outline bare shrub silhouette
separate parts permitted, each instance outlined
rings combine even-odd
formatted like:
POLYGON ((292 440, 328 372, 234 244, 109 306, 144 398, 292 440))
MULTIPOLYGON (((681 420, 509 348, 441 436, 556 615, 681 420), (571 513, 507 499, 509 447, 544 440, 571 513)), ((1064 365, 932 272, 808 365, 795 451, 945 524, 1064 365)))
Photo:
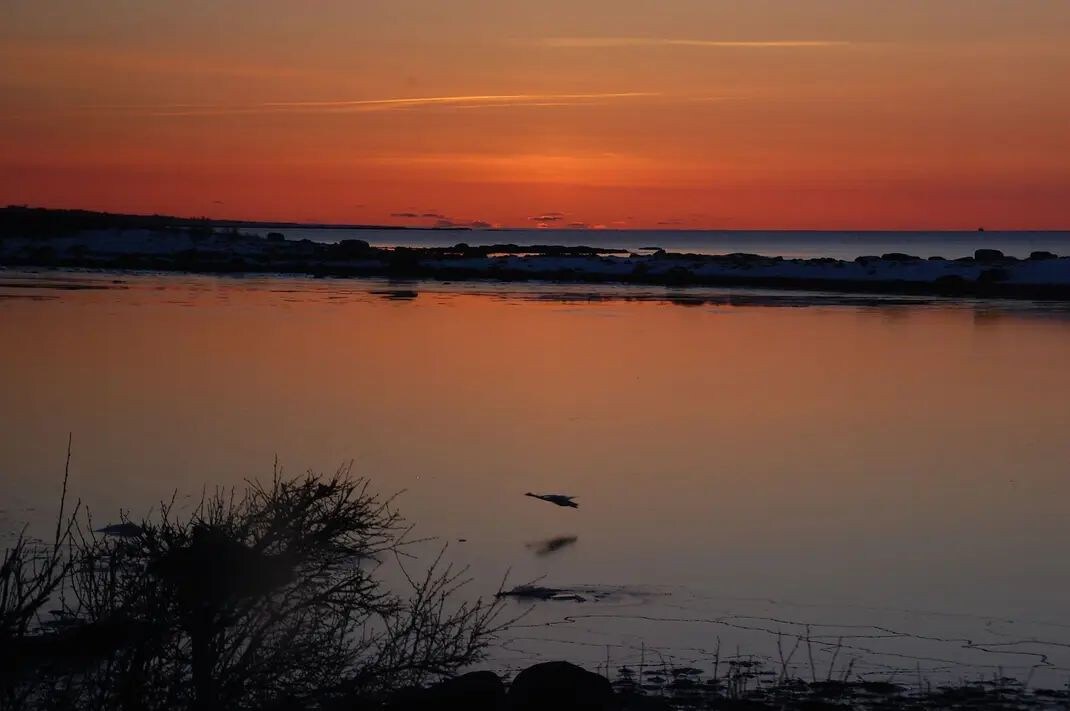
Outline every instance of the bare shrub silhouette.
POLYGON ((31 676, 36 668, 53 662, 51 644, 59 633, 44 634, 44 631, 61 629, 64 619, 61 614, 55 619, 44 621, 42 611, 49 602, 54 601, 78 560, 71 546, 75 532, 80 503, 75 505, 74 512, 68 515, 65 509, 71 456, 71 442, 69 437, 62 490, 54 538, 51 544, 30 539, 24 527, 0 559, 0 709, 22 707, 32 698, 32 686, 20 683, 23 678, 31 676))
POLYGON ((48 646, 47 660, 4 684, 13 708, 201 709, 317 708, 334 701, 381 695, 391 690, 445 676, 479 659, 491 636, 501 628, 497 601, 456 602, 465 574, 444 564, 441 553, 421 576, 413 576, 403 566, 410 531, 391 501, 371 493, 368 483, 342 468, 332 476, 274 477, 268 485, 250 481, 243 491, 216 491, 185 516, 178 512, 172 499, 153 520, 123 522, 122 535, 97 536, 89 525, 78 530, 69 563, 62 569, 61 615, 71 623, 60 633, 26 629, 23 635, 48 646), (389 589, 376 575, 386 561, 398 564, 408 591, 389 589))

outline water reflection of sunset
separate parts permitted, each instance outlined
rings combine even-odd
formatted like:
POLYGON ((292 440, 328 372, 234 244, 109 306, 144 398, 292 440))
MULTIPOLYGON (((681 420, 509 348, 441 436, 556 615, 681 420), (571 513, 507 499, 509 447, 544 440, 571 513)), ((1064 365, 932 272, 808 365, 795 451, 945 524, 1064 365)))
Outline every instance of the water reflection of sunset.
POLYGON ((960 610, 1057 612, 1065 573, 1053 564, 1060 556, 1066 442, 1069 335, 1066 320, 952 307, 825 308, 677 307, 661 302, 561 301, 516 297, 428 291, 403 302, 367 293, 383 285, 331 281, 163 277, 127 279, 129 288, 64 293, 55 301, 5 300, 0 315, 5 331, 20 334, 20 345, 0 353, 0 372, 11 374, 0 393, 4 498, 42 505, 54 492, 67 430, 74 431, 77 491, 98 511, 146 508, 176 488, 186 493, 268 472, 275 452, 289 469, 331 469, 350 459, 384 491, 407 489, 402 507, 424 533, 469 539, 463 553, 493 582, 510 565, 519 579, 541 575, 538 558, 516 557, 530 541, 569 533, 583 542, 553 560, 555 577, 582 582, 656 581, 715 585, 726 594, 785 594, 800 600, 850 597, 935 610, 953 596, 960 610), (581 514, 559 521, 558 511, 531 505, 523 491, 560 491, 579 496, 581 514), (1052 586, 1020 586, 1026 578, 1052 581, 1052 586))

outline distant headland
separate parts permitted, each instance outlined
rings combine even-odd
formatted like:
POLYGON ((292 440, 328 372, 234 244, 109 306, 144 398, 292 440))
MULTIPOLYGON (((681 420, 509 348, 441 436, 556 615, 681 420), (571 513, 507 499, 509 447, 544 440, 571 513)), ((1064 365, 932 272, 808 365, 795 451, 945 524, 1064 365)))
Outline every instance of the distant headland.
POLYGON ((0 209, 0 233, 9 233, 14 229, 30 230, 32 234, 67 233, 74 230, 127 229, 150 229, 201 228, 290 229, 303 228, 307 229, 376 230, 440 229, 456 230, 471 229, 466 227, 430 228, 373 224, 352 224, 222 219, 205 217, 184 217, 154 214, 150 215, 102 212, 77 209, 57 209, 12 205, 0 209))

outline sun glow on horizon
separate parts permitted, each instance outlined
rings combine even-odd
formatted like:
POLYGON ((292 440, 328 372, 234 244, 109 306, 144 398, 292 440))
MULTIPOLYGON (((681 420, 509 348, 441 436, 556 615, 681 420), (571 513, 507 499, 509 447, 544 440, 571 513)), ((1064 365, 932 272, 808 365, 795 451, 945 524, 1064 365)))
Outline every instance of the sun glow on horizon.
POLYGON ((423 225, 398 213, 464 215, 463 221, 520 227, 545 210, 568 213, 577 225, 677 228, 877 228, 1068 227, 1070 195, 1070 87, 1070 4, 1016 6, 960 0, 921 5, 878 0, 864 8, 837 0, 745 6, 720 0, 677 0, 669 14, 597 0, 477 8, 415 0, 358 11, 349 4, 332 2, 302 13, 280 0, 265 0, 264 20, 252 20, 231 0, 194 12, 175 7, 134 8, 117 0, 104 0, 93 12, 76 7, 60 19, 35 5, 18 5, 0 32, 0 62, 12 69, 0 89, 0 202, 185 214, 226 212, 227 217, 423 225), (556 18, 567 7, 575 21, 564 32, 556 18))

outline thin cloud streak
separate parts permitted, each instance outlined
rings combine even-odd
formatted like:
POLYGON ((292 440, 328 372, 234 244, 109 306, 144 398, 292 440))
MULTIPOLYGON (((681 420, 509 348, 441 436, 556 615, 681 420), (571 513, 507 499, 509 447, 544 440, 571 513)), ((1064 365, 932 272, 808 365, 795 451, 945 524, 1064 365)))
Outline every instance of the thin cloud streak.
POLYGON ((204 116, 273 113, 337 113, 398 110, 441 107, 463 109, 597 105, 608 100, 622 100, 659 97, 664 95, 657 92, 612 92, 608 93, 472 95, 321 101, 267 102, 245 105, 194 105, 184 104, 129 106, 84 106, 75 108, 84 111, 117 111, 152 116, 204 116))
POLYGON ((528 107, 577 107, 604 106, 609 102, 603 101, 591 101, 562 101, 512 102, 475 104, 445 105, 439 105, 443 108, 461 110, 528 107))
POLYGON ((792 48, 805 49, 846 47, 857 46, 855 42, 822 40, 711 40, 631 37, 553 37, 537 40, 537 44, 548 47, 563 48, 605 48, 675 46, 682 47, 735 48, 753 49, 776 48, 788 49, 792 48))
POLYGON ((261 105, 267 107, 321 107, 325 108, 340 107, 396 105, 403 106, 445 104, 472 104, 490 102, 502 103, 510 102, 553 101, 653 97, 659 94, 650 92, 618 92, 612 93, 561 94, 473 95, 401 98, 303 102, 272 102, 261 105))

